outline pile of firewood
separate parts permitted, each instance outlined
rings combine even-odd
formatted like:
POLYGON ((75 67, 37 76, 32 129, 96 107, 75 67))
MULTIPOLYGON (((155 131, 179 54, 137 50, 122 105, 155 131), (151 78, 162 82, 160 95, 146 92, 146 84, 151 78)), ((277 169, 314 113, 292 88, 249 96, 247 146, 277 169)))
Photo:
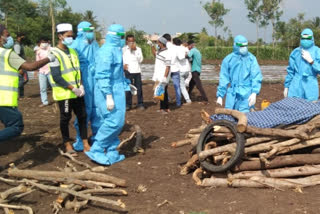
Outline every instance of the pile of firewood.
POLYGON ((304 124, 298 125, 293 125, 281 128, 260 128, 248 126, 246 115, 237 111, 222 109, 216 109, 215 113, 231 115, 239 121, 235 125, 237 133, 241 133, 245 140, 243 151, 240 160, 229 169, 219 173, 210 171, 204 167, 203 162, 209 162, 214 166, 222 166, 230 161, 235 154, 238 145, 234 135, 228 128, 221 126, 213 126, 212 130, 211 139, 204 143, 203 149, 199 152, 199 138, 206 126, 212 122, 209 114, 204 111, 200 113, 205 124, 196 129, 192 129, 186 134, 186 139, 172 143, 172 147, 177 147, 190 144, 193 148, 190 153, 191 158, 187 162, 181 169, 180 174, 183 175, 193 172, 193 178, 197 185, 202 186, 229 187, 271 187, 277 189, 285 189, 290 188, 300 190, 304 187, 314 186, 320 183, 320 155, 318 147, 320 146, 320 115, 316 116, 304 124), (229 143, 219 144, 222 138, 229 143))
POLYGON ((0 208, 3 208, 5 213, 14 213, 12 209, 20 209, 25 210, 30 214, 34 213, 31 207, 22 205, 12 205, 11 202, 17 201, 23 197, 33 193, 34 191, 39 190, 53 194, 58 194, 56 200, 52 202, 51 206, 53 207, 52 212, 55 214, 61 213, 63 209, 73 209, 76 213, 90 204, 90 202, 100 203, 100 204, 119 211, 125 211, 125 204, 119 200, 115 201, 97 195, 102 195, 123 196, 127 195, 127 191, 116 187, 126 187, 126 181, 122 179, 102 173, 105 169, 105 167, 92 167, 88 164, 80 161, 70 155, 59 150, 62 155, 72 159, 68 161, 65 168, 58 171, 21 170, 12 165, 8 170, 7 175, 0 177, 0 181, 8 184, 14 186, 14 187, 3 192, 0 192, 0 208), (71 163, 75 163, 87 169, 80 171, 71 163))

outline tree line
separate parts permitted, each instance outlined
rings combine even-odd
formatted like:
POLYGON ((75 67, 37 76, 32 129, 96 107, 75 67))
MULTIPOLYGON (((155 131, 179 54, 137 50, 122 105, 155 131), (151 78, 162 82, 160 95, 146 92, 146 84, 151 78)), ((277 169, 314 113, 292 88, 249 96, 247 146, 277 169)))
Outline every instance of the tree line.
POLYGON ((24 41, 26 45, 35 45, 39 38, 44 37, 51 39, 53 44, 56 40, 55 35, 55 27, 57 23, 66 22, 72 24, 75 34, 77 31, 77 25, 82 21, 90 21, 97 30, 97 39, 101 39, 101 29, 96 17, 91 10, 88 10, 83 13, 73 12, 70 6, 68 6, 66 0, 40 0, 36 1, 28 0, 0 0, 0 12, 1 24, 4 24, 8 29, 12 36, 15 37, 19 33, 23 33, 27 35, 25 41, 24 41))

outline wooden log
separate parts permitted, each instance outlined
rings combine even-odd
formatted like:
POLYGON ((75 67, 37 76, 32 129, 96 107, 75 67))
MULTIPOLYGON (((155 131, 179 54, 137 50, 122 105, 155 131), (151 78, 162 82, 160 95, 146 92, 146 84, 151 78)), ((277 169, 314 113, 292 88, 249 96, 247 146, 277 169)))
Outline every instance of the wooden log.
POLYGON ((307 176, 311 175, 320 174, 320 165, 307 165, 303 166, 293 167, 274 169, 271 169, 255 171, 244 171, 233 174, 232 173, 232 178, 237 179, 245 179, 256 176, 261 176, 277 178, 283 178, 301 176, 307 176))
POLYGON ((222 178, 210 177, 212 178, 207 178, 203 179, 200 185, 200 186, 209 187, 213 187, 211 186, 218 187, 248 187, 261 188, 265 186, 261 184, 247 179, 234 179, 222 178))
POLYGON ((202 109, 200 113, 202 119, 206 124, 210 124, 212 121, 210 118, 210 113, 209 115, 206 111, 202 109))
POLYGON ((3 200, 7 199, 10 195, 20 193, 24 193, 30 190, 30 189, 27 188, 24 184, 20 184, 19 186, 12 188, 0 193, 0 198, 3 200))
POLYGON ((274 128, 259 128, 251 126, 247 126, 246 132, 248 133, 260 135, 269 136, 274 136, 290 138, 297 138, 305 140, 309 139, 309 137, 305 132, 297 130, 286 130, 274 128))
POLYGON ((185 136, 185 138, 198 139, 200 135, 201 134, 188 134, 188 132, 185 136))
POLYGON ((116 201, 98 197, 92 196, 78 192, 65 188, 56 187, 37 183, 27 179, 23 179, 23 181, 27 184, 31 185, 40 189, 44 191, 49 191, 62 192, 67 193, 76 197, 82 198, 82 199, 100 202, 115 207, 125 208, 125 204, 119 201, 116 201))
POLYGON ((178 141, 171 143, 171 147, 176 148, 181 147, 187 145, 196 145, 198 141, 198 138, 188 138, 190 139, 186 139, 178 141))
POLYGON ((273 149, 274 148, 278 148, 289 145, 293 145, 301 141, 299 140, 301 139, 293 138, 295 139, 286 140, 288 141, 279 142, 276 140, 272 141, 268 143, 263 144, 259 144, 251 147, 245 148, 245 154, 252 154, 265 151, 269 151, 273 149))
POLYGON ((201 177, 203 173, 203 169, 201 168, 197 168, 194 172, 192 176, 193 180, 195 181, 196 185, 201 185, 202 181, 201 182, 200 175, 201 177))
POLYGON ((269 162, 269 164, 264 164, 263 162, 259 161, 245 161, 235 167, 232 171, 234 172, 245 171, 263 169, 270 169, 283 167, 288 166, 298 166, 305 165, 310 164, 308 165, 315 164, 320 164, 320 154, 296 154, 294 155, 278 156, 269 162))
POLYGON ((66 200, 65 207, 67 209, 72 209, 77 213, 84 207, 88 204, 89 200, 79 201, 76 200, 76 198, 72 201, 68 200, 67 202, 66 200))
POLYGON ((181 168, 180 173, 180 175, 187 175, 191 170, 192 169, 196 167, 199 160, 198 157, 198 155, 196 154, 192 156, 185 165, 181 168))
POLYGON ((54 180, 55 182, 55 178, 66 178, 84 180, 88 180, 101 182, 112 183, 116 184, 118 186, 126 186, 126 182, 124 179, 116 178, 116 177, 100 173, 91 172, 87 170, 80 172, 71 172, 71 173, 55 171, 48 171, 26 170, 20 170, 16 168, 11 168, 7 171, 9 176, 25 178, 37 179, 40 178, 51 178, 53 182, 54 180))
POLYGON ((88 164, 84 162, 78 160, 70 154, 68 153, 63 152, 61 149, 58 149, 59 153, 63 156, 67 157, 68 158, 75 163, 81 166, 83 166, 89 169, 92 167, 88 164))
MULTIPOLYGON (((233 143, 218 147, 208 150, 203 151, 199 153, 199 157, 200 161, 201 161, 210 156, 220 153, 224 152, 228 152, 232 154, 235 152, 236 147, 236 143, 233 143)), ((258 153, 258 152, 272 149, 271 146, 272 145, 278 142, 277 140, 275 140, 262 144, 260 144, 249 147, 245 147, 245 154, 249 154, 258 153)))
POLYGON ((188 131, 188 134, 199 134, 203 131, 206 126, 205 124, 202 125, 197 128, 191 129, 188 131))
POLYGON ((271 137, 254 137, 246 139, 245 147, 246 146, 250 146, 262 143, 268 141, 275 140, 271 137))
POLYGON ((314 139, 302 142, 301 143, 286 147, 284 147, 277 153, 279 154, 283 154, 287 153, 291 151, 298 150, 304 148, 308 148, 308 147, 320 145, 320 138, 316 138, 314 139))
POLYGON ((230 115, 238 119, 237 127, 237 131, 241 133, 245 132, 247 128, 247 118, 245 114, 241 112, 234 110, 227 109, 221 108, 216 108, 215 110, 215 114, 223 114, 230 115))
POLYGON ((126 195, 124 196, 128 195, 127 191, 126 191, 122 189, 89 189, 85 190, 79 192, 81 193, 86 194, 99 194, 116 195, 121 195, 119 196, 126 195))
POLYGON ((0 207, 4 208, 15 209, 21 210, 25 210, 29 213, 27 214, 33 214, 33 211, 31 207, 27 206, 10 205, 6 204, 0 204, 0 207))

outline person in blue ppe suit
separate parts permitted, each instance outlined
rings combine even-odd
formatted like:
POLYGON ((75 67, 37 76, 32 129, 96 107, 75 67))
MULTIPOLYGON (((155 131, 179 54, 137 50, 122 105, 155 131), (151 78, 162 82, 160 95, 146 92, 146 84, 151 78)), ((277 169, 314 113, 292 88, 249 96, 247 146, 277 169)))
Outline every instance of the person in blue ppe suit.
MULTIPOLYGON (((77 27, 78 28, 77 37, 73 43, 72 42, 71 48, 75 49, 79 56, 81 76, 84 88, 86 92, 85 97, 84 95, 87 117, 87 125, 89 121, 90 121, 93 138, 96 133, 100 124, 96 111, 97 111, 93 101, 94 93, 93 95, 94 87, 95 59, 96 54, 99 48, 99 46, 95 39, 94 28, 90 22, 84 21, 79 23, 77 27)), ((84 145, 81 138, 77 120, 76 119, 74 125, 77 131, 76 141, 73 145, 73 148, 77 151, 89 151, 90 147, 88 144, 84 145)))
POLYGON ((94 143, 89 151, 84 153, 92 160, 103 165, 110 165, 125 159, 124 155, 120 155, 117 150, 117 146, 119 145, 120 141, 118 136, 121 131, 125 121, 126 104, 125 97, 125 91, 130 91, 131 86, 124 76, 122 54, 122 48, 125 44, 124 36, 125 32, 122 26, 117 24, 113 24, 108 28, 108 32, 106 36, 106 42, 98 51, 96 59, 96 65, 94 97, 95 103, 98 108, 102 121, 101 125, 94 139, 94 143))
POLYGON ((237 110, 243 112, 249 112, 250 108, 254 108, 256 101, 256 95, 260 93, 262 79, 263 79, 261 71, 257 61, 256 57, 248 51, 248 41, 243 35, 239 35, 234 38, 233 52, 224 58, 221 67, 220 75, 219 84, 217 91, 217 103, 222 106, 223 104, 223 98, 227 93, 226 99, 225 108, 237 110))
POLYGON ((301 34, 300 47, 294 49, 290 55, 289 62, 287 69, 287 75, 285 79, 284 88, 284 97, 296 97, 305 99, 309 101, 314 101, 318 100, 319 94, 319 90, 317 76, 320 72, 320 52, 319 48, 314 43, 314 38, 312 30, 307 28, 303 30, 301 34))

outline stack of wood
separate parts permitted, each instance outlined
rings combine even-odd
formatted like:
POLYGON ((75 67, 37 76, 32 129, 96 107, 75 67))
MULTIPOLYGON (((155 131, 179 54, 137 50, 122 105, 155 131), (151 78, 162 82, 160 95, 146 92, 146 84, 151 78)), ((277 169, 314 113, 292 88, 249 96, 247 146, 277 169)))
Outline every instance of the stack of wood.
POLYGON ((116 201, 96 195, 102 195, 123 196, 127 195, 127 191, 116 187, 126 187, 126 181, 123 179, 108 175, 104 173, 105 167, 92 167, 88 164, 80 161, 76 159, 69 154, 65 153, 60 150, 61 155, 66 156, 72 160, 67 162, 67 166, 59 171, 20 170, 13 165, 9 168, 6 177, 9 178, 0 177, 0 181, 14 186, 14 187, 3 192, 0 192, 0 207, 4 209, 5 213, 13 213, 12 209, 21 209, 25 210, 30 214, 34 213, 31 207, 20 205, 12 205, 8 203, 18 200, 25 196, 33 193, 34 191, 38 190, 59 195, 51 205, 53 208, 52 212, 56 214, 60 213, 63 208, 68 209, 72 209, 77 212, 89 205, 90 202, 96 202, 111 208, 120 212, 125 211, 125 204, 119 200, 116 201), (71 163, 73 162, 88 169, 80 171, 71 163))
MULTIPOLYGON (((244 154, 241 159, 231 168, 225 172, 217 173, 213 173, 201 166, 200 162, 209 161, 214 165, 222 166, 228 162, 235 153, 237 145, 235 137, 230 130, 225 127, 217 126, 213 126, 212 135, 214 140, 206 141, 202 151, 195 152, 199 137, 205 126, 203 124, 198 128, 190 130, 186 135, 186 139, 172 143, 172 147, 177 147, 190 144, 194 146, 190 153, 191 157, 186 164, 182 166, 180 174, 183 175, 193 172, 193 178, 197 185, 202 186, 229 187, 270 187, 278 189, 284 189, 291 188, 299 190, 304 187, 312 186, 320 184, 320 155, 318 147, 320 146, 320 115, 316 116, 305 124, 288 126, 284 128, 260 128, 248 126, 246 115, 237 111, 224 109, 216 109, 215 114, 222 114, 231 115, 237 119, 238 123, 236 124, 237 132, 242 134, 245 138, 244 154), (227 143, 221 144, 217 143, 222 136, 227 143)), ((201 114, 203 121, 207 124, 211 123, 210 115, 202 110, 201 114)))

